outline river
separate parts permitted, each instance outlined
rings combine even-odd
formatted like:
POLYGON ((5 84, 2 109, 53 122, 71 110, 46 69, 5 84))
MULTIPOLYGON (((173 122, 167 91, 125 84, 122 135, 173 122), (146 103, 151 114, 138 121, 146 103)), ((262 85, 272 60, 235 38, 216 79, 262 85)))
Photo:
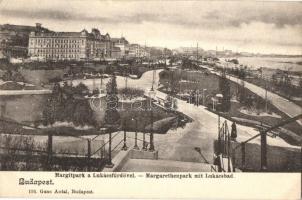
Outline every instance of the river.
MULTIPOLYGON (((289 58, 271 57, 237 57, 239 58, 235 58, 239 61, 239 63, 252 69, 256 69, 262 67, 264 67, 270 69, 280 69, 284 70, 297 71, 302 72, 302 57, 289 58)), ((231 59, 233 58, 220 58, 220 60, 231 59)))

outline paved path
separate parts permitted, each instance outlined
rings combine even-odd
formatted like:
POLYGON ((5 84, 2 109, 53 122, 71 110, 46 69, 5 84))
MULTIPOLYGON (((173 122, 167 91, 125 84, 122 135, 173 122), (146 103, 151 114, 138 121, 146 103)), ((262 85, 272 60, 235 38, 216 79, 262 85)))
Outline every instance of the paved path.
MULTIPOLYGON (((267 96, 268 100, 270 100, 272 104, 278 108, 278 109, 286 114, 290 117, 293 117, 298 115, 302 113, 302 108, 298 105, 276 94, 269 91, 267 91, 267 96)), ((262 88, 258 86, 245 81, 244 82, 245 87, 263 98, 265 98, 265 89, 262 88)), ((238 83, 238 79, 235 77, 231 76, 227 76, 227 78, 234 82, 238 83)), ((208 69, 213 73, 217 75, 221 76, 221 74, 217 72, 213 71, 213 69, 206 66, 201 66, 208 69)), ((301 126, 302 124, 302 119, 301 119, 297 121, 301 126)), ((239 81, 241 81, 240 78, 239 81)))
POLYGON ((157 160, 137 159, 130 159, 123 167, 120 171, 127 172, 133 172, 134 168, 136 172, 211 172, 211 166, 210 164, 191 162, 185 162, 166 160, 157 160))
MULTIPOLYGON (((178 104, 178 110, 195 120, 192 123, 188 123, 183 129, 179 128, 175 130, 169 130, 167 134, 163 135, 155 135, 154 139, 155 147, 159 152, 159 159, 178 161, 212 163, 214 150, 213 145, 214 140, 217 138, 218 124, 218 116, 215 114, 208 111, 202 106, 197 107, 182 100, 177 100, 178 104), (201 154, 196 151, 196 147, 201 149, 201 154)), ((145 90, 147 95, 149 90, 151 87, 153 71, 148 71, 139 79, 128 79, 128 87, 136 87, 145 90)), ((258 133, 259 132, 252 128, 238 125, 238 140, 241 141, 245 140, 258 133)), ((273 145, 280 146, 293 147, 279 138, 272 138, 268 137, 268 144, 273 145)), ((125 81, 124 77, 117 76, 117 83, 119 89, 125 87, 125 81)), ((95 83, 89 80, 82 81, 90 87, 94 85, 99 85, 99 80, 95 80, 95 83)), ((157 89, 159 78, 159 72, 163 70, 157 70, 156 73, 154 88, 157 89)), ((156 90, 156 97, 166 98, 166 94, 156 90)), ((260 143, 260 137, 251 142, 260 143)), ((138 137, 142 140, 142 134, 138 133, 138 137)), ((221 122, 225 120, 222 117, 221 122)), ((228 122, 229 126, 232 122, 228 122)), ((121 133, 119 137, 123 136, 121 133)), ((106 81, 103 82, 105 85, 106 81)), ((128 135, 131 136, 130 132, 128 135)))
POLYGON ((0 90, 0 96, 17 95, 33 95, 44 94, 48 94, 52 93, 52 91, 47 89, 42 89, 44 90, 0 90))
MULTIPOLYGON (((182 100, 177 100, 178 106, 178 110, 182 112, 193 119, 194 121, 186 125, 184 129, 180 128, 173 130, 169 130, 167 134, 163 135, 155 135, 154 141, 155 143, 155 147, 159 152, 159 158, 161 159, 178 161, 195 162, 207 162, 212 163, 214 150, 213 145, 214 140, 217 138, 218 124, 218 116, 215 114, 208 111, 202 106, 197 107, 182 100), (200 148, 202 155, 195 150, 196 147, 200 148)), ((152 71, 144 73, 141 79, 136 80, 130 79, 128 81, 128 87, 138 87, 148 92, 147 88, 151 88, 152 76, 152 71)), ((254 129, 249 127, 238 125, 238 141, 243 141, 259 133, 254 129)), ((288 144, 283 140, 279 138, 272 138, 268 137, 268 144, 273 145, 298 148, 288 144)), ((117 77, 118 87, 123 87, 124 83, 123 77, 117 77)), ((166 98, 166 94, 156 91, 156 97, 166 98)), ((158 75, 161 70, 158 70, 156 74, 155 85, 156 90, 159 78, 158 75)), ((260 144, 260 137, 251 142, 260 144)), ((221 122, 226 119, 221 118, 221 122)), ((229 126, 232 123, 228 121, 229 126)))

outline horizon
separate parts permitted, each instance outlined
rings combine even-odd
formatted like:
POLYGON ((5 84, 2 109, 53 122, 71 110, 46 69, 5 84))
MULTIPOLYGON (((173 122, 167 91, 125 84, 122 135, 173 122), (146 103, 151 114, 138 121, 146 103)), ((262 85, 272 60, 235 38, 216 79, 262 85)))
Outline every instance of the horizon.
POLYGON ((95 0, 87 2, 77 0, 69 1, 42 1, 33 0, 15 3, 11 1, 3 0, 0 4, 0 18, 1 24, 10 24, 36 26, 34 25, 41 22, 42 26, 54 31, 80 31, 84 28, 89 31, 93 28, 98 28, 102 34, 109 33, 111 37, 119 37, 123 36, 131 43, 146 44, 147 46, 164 47, 172 49, 183 47, 196 47, 197 42, 203 50, 227 49, 237 52, 244 52, 265 54, 302 55, 302 20, 302 4, 298 2, 216 2, 203 1, 199 2, 193 1, 186 2, 180 1, 175 2, 163 1, 149 2, 145 1, 141 2, 133 1, 125 2, 99 1, 95 0), (224 12, 227 7, 229 12, 224 12))

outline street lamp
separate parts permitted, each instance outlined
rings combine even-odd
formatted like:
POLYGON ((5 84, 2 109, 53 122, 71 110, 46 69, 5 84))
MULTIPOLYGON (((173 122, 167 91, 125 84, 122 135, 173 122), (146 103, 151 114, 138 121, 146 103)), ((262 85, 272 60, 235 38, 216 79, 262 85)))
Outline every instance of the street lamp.
POLYGON ((215 111, 216 109, 215 108, 218 100, 214 97, 211 98, 212 102, 212 110, 215 111))
POLYGON ((154 140, 153 129, 153 116, 152 103, 152 99, 155 97, 156 93, 153 89, 152 87, 151 90, 149 92, 150 101, 151 117, 151 124, 150 139, 150 144, 149 151, 153 151, 155 150, 154 147, 154 143, 153 138, 154 140))
POLYGON ((145 139, 147 138, 145 138, 146 132, 146 128, 145 130, 147 122, 145 120, 144 122, 143 136, 143 146, 142 150, 146 151, 147 149, 147 143, 145 139))
POLYGON ((108 154, 109 152, 108 159, 106 165, 107 168, 111 168, 115 165, 112 162, 112 133, 115 129, 116 130, 114 126, 115 125, 106 125, 108 126, 107 129, 109 133, 109 141, 108 154))
POLYGON ((133 121, 135 121, 135 142, 134 149, 139 150, 139 148, 137 144, 137 119, 135 118, 130 119, 133 121))
MULTIPOLYGON (((147 145, 145 140, 145 136, 146 134, 144 129, 143 136, 143 146, 142 150, 146 150, 145 151, 147 150, 147 145)), ((145 127, 145 126, 144 125, 144 127, 145 127)))
POLYGON ((123 124, 124 133, 123 144, 124 142, 122 149, 122 150, 126 151, 128 148, 126 142, 126 136, 127 138, 126 133, 126 125, 125 127, 126 124, 124 119, 123 124))
POLYGON ((205 91, 207 91, 207 89, 203 89, 203 104, 205 107, 205 97, 206 99, 205 95, 205 91))

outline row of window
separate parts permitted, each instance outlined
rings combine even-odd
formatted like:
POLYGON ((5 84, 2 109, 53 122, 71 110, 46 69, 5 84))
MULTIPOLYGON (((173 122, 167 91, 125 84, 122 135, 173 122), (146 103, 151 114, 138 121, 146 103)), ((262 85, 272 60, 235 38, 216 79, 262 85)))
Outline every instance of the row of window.
POLYGON ((33 42, 32 44, 31 42, 31 47, 38 47, 43 48, 43 47, 46 48, 80 48, 80 46, 78 45, 61 45, 55 44, 57 45, 52 44, 42 45, 38 45, 34 46, 33 42))
POLYGON ((83 57, 77 54, 70 54, 66 55, 56 54, 31 54, 34 56, 48 58, 78 58, 83 57))
POLYGON ((65 53, 70 52, 80 52, 80 50, 78 49, 61 49, 55 50, 43 49, 39 49, 37 50, 33 50, 33 52, 40 53, 46 53, 51 52, 58 53, 62 53, 67 52, 65 53))
POLYGON ((30 38, 31 42, 40 44, 43 43, 43 44, 48 43, 75 43, 79 44, 81 42, 83 45, 84 41, 83 39, 79 40, 78 38, 78 40, 72 39, 37 39, 31 38, 31 40, 30 38))
POLYGON ((47 54, 45 55, 44 56, 44 57, 49 58, 79 58, 80 56, 76 54, 74 56, 73 54, 67 55, 55 55, 47 54))

